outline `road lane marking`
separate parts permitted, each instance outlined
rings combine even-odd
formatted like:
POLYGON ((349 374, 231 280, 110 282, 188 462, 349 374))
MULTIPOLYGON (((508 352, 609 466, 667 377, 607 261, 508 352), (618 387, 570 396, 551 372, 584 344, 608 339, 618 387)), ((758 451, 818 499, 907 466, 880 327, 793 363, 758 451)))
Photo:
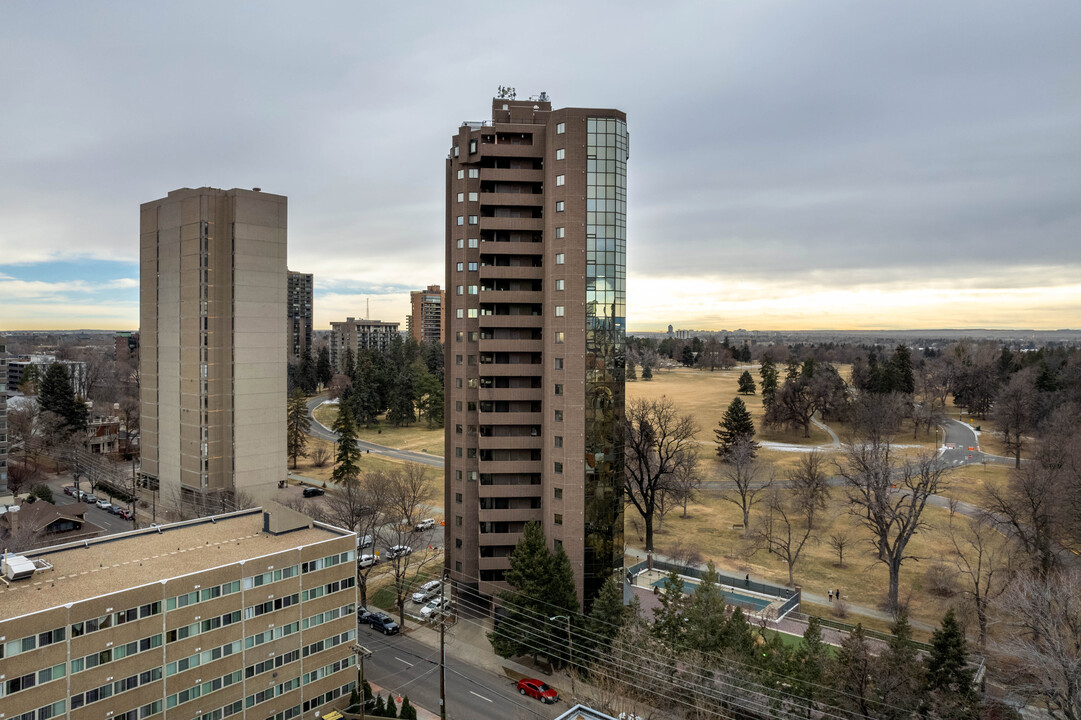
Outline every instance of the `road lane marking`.
POLYGON ((396 656, 395 655, 395 659, 413 668, 414 664, 396 656))
POLYGON ((479 698, 488 702, 490 703, 494 702, 492 700, 484 696, 470 690, 470 694, 472 694, 479 698))

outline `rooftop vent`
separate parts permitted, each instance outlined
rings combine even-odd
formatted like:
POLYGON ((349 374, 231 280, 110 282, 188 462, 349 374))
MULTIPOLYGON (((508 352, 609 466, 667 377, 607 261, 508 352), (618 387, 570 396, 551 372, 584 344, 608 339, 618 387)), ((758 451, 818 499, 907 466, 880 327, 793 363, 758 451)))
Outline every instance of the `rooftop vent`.
POLYGON ((30 577, 36 572, 36 566, 34 562, 25 557, 5 552, 2 564, 3 576, 10 581, 16 581, 25 579, 30 577))

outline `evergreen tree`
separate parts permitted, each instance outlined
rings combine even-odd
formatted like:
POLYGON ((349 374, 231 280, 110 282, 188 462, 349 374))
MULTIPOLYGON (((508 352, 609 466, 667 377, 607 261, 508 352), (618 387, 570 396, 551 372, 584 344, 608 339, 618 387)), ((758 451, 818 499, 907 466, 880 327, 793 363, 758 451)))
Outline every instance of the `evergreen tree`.
POLYGON ((741 439, 749 441, 753 447, 757 449, 757 444, 753 440, 755 432, 753 420, 741 398, 735 396, 719 422, 719 426, 715 431, 717 446, 717 455, 723 459, 727 458, 733 446, 741 439))
POLYGON ((344 405, 339 404, 339 411, 332 429, 338 433, 337 451, 334 469, 331 476, 331 480, 339 485, 348 482, 356 482, 359 475, 359 463, 360 451, 357 445, 356 433, 351 410, 344 405))
POLYGON ((889 392, 897 392, 911 396, 915 391, 915 385, 913 367, 909 349, 905 346, 898 344, 890 360, 889 367, 891 380, 889 392))
POLYGON ((936 717, 954 720, 970 720, 978 717, 979 699, 973 685, 973 674, 968 663, 964 633, 951 607, 946 613, 939 628, 934 631, 931 638, 932 648, 926 659, 925 710, 936 717))
POLYGON ((296 469, 298 456, 306 456, 306 451, 308 436, 310 429, 310 419, 304 394, 301 389, 297 388, 289 399, 287 407, 287 451, 293 462, 293 468, 296 469))
POLYGON ((428 371, 431 375, 437 379, 441 386, 445 383, 444 376, 444 366, 445 362, 444 349, 443 345, 438 342, 430 342, 422 344, 421 353, 428 371))
POLYGON ((359 702, 359 698, 358 693, 355 687, 351 691, 350 697, 349 708, 354 708, 358 706, 359 702))
POLYGON ((310 348, 306 348, 300 362, 296 380, 297 382, 297 387, 301 388, 305 394, 310 395, 316 393, 318 381, 315 363, 311 355, 310 348))
POLYGON ((642 372, 641 377, 643 381, 647 381, 652 380, 653 376, 652 365, 644 364, 642 368, 642 372))
POLYGON ((878 695, 874 686, 875 670, 875 661, 865 640, 862 624, 857 624, 856 629, 844 637, 836 654, 832 669, 833 685, 837 693, 834 697, 834 704, 867 718, 876 717, 877 710, 874 706, 878 695))
POLYGON ((363 692, 364 700, 367 701, 373 697, 373 693, 370 684, 366 678, 363 683, 363 692))
POLYGON ((390 385, 388 399, 387 422, 396 427, 412 424, 416 421, 414 399, 415 395, 414 380, 414 368, 411 364, 401 368, 390 385))
POLYGON ((633 361, 627 359, 626 364, 626 380, 632 381, 637 380, 636 365, 633 361))
POLYGON ((381 695, 376 695, 376 701, 375 706, 371 714, 375 717, 386 717, 385 709, 385 705, 383 699, 381 695))
POLYGON ((767 353, 763 358, 761 363, 760 372, 761 383, 760 384, 763 406, 768 409, 772 404, 778 387, 778 375, 776 366, 771 356, 767 353))
POLYGON ((756 390, 756 385, 749 371, 745 370, 738 379, 738 392, 741 394, 755 394, 756 390))
POLYGON ((674 650, 682 649, 684 645, 683 634, 685 627, 684 621, 686 614, 688 602, 684 591, 684 583, 681 577, 673 570, 667 575, 664 589, 659 596, 661 606, 653 610, 655 618, 653 628, 654 634, 674 650))
POLYGON ((417 405, 425 417, 429 429, 442 426, 444 421, 444 391, 442 383, 423 366, 418 369, 419 374, 415 382, 416 399, 417 405))
POLYGON ((695 353, 690 345, 684 345, 681 352, 680 363, 687 367, 693 367, 695 360, 695 353))
POLYGON ((723 645, 728 648, 731 653, 746 660, 754 658, 756 644, 754 628, 750 624, 741 608, 736 607, 725 625, 723 645))
POLYGON ((323 346, 319 351, 316 363, 316 374, 318 383, 325 387, 331 382, 334 373, 330 358, 328 346, 323 346))
POLYGON ((46 371, 39 389, 38 403, 42 412, 53 412, 62 419, 64 432, 78 434, 85 432, 87 421, 87 408, 75 395, 66 368, 59 362, 51 364, 46 371))
POLYGON ((27 396, 34 396, 38 394, 42 378, 37 366, 33 364, 28 364, 24 369, 18 389, 22 393, 27 396))
POLYGON ((888 706, 882 709, 882 716, 888 720, 905 720, 914 716, 920 707, 924 682, 924 669, 919 661, 917 648, 913 645, 911 628, 906 613, 900 614, 891 629, 891 636, 887 649, 879 656, 878 691, 883 697, 889 698, 888 706))
POLYGON ((791 674, 795 680, 794 687, 795 694, 805 701, 808 718, 815 708, 815 704, 822 696, 821 686, 826 678, 827 666, 830 657, 828 647, 822 638, 820 623, 816 617, 811 616, 806 629, 793 657, 791 674))
POLYGON ((613 639, 618 633, 624 623, 626 616, 627 610, 623 603, 623 590, 618 573, 614 573, 606 579, 593 603, 587 623, 587 637, 594 646, 597 653, 603 655, 607 652, 613 639))
POLYGON ((384 712, 384 716, 390 718, 398 718, 397 708, 394 697, 392 693, 388 693, 387 699, 384 712))
POLYGON ((688 601, 689 606, 686 610, 687 623, 686 631, 688 648, 705 653, 716 653, 722 651, 726 625, 725 601, 719 585, 719 577, 711 560, 693 596, 688 601))
POLYGON ((357 422, 367 428, 378 423, 378 416, 382 409, 379 386, 381 379, 376 367, 373 354, 365 349, 353 364, 351 405, 357 422))
POLYGON ((399 718, 406 720, 417 720, 418 717, 416 709, 410 703, 408 696, 404 696, 399 711, 399 718))
POLYGON ((355 377, 356 369, 356 358, 352 348, 346 347, 342 353, 341 364, 341 372, 351 378, 355 377))

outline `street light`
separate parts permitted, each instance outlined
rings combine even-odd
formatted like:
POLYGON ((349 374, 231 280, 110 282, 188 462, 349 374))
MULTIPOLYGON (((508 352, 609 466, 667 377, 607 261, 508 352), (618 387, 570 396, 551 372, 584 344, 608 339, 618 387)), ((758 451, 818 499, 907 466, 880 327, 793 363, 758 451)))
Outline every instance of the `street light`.
POLYGON ((573 654, 573 640, 571 632, 571 616, 561 615, 549 617, 550 621, 565 620, 567 624, 570 669, 571 687, 572 698, 576 696, 575 685, 575 672, 573 654))
POLYGON ((354 644, 352 647, 353 652, 357 655, 358 659, 359 673, 359 682, 360 712, 361 720, 365 719, 366 698, 364 691, 364 659, 372 655, 372 651, 358 644, 354 644))

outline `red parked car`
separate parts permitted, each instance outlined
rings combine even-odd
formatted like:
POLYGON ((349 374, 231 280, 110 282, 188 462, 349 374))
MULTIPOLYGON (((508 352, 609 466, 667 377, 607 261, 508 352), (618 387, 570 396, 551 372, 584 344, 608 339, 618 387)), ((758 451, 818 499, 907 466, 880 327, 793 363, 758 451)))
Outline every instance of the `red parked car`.
POLYGON ((558 694, 556 690, 539 680, 526 678, 518 681, 517 686, 518 691, 523 695, 528 695, 545 703, 554 704, 558 699, 558 694))

